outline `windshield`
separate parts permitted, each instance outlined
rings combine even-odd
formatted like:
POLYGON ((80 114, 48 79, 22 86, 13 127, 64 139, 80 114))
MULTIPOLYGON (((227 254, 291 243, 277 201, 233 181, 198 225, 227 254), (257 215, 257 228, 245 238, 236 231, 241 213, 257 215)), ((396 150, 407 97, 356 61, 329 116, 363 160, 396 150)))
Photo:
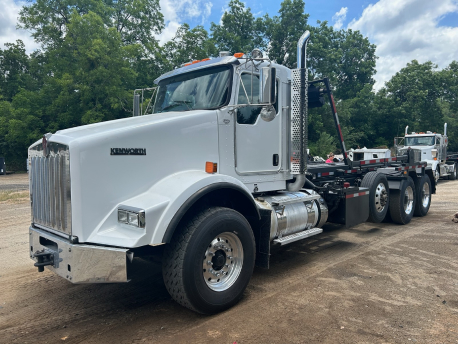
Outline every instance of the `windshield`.
POLYGON ((186 111, 198 109, 215 109, 224 106, 229 102, 230 92, 231 69, 228 65, 216 68, 206 69, 180 75, 160 81, 156 100, 153 113, 175 111, 186 111))
POLYGON ((419 145, 423 146, 427 146, 434 145, 435 143, 434 136, 424 136, 422 137, 406 137, 405 140, 405 146, 419 146, 419 145))

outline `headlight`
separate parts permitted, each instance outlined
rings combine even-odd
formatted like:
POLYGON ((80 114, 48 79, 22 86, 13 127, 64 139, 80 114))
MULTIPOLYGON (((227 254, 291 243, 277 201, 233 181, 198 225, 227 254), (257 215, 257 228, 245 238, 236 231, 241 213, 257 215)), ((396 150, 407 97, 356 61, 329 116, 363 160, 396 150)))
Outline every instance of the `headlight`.
POLYGON ((128 223, 127 216, 127 211, 126 211, 119 209, 118 210, 118 222, 124 223, 128 223))
POLYGON ((145 211, 141 209, 125 206, 121 206, 123 207, 118 209, 118 222, 130 225, 141 228, 145 228, 145 211))

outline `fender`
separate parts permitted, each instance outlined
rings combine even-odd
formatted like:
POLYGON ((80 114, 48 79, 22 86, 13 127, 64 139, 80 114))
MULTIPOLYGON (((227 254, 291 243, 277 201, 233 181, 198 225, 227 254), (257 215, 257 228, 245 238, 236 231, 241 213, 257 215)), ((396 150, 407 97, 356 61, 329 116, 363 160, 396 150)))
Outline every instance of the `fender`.
POLYGON ((258 219, 262 218, 261 217, 260 212, 252 196, 247 189, 243 184, 243 188, 236 184, 225 182, 218 182, 206 186, 201 189, 195 193, 186 201, 183 204, 170 222, 164 235, 163 242, 168 243, 171 241, 173 234, 176 228, 180 221, 190 208, 199 200, 207 194, 213 191, 223 189, 229 189, 236 190, 244 194, 246 198, 250 201, 253 207, 256 211, 258 219))
POLYGON ((432 162, 431 160, 431 168, 434 172, 435 171, 439 162, 437 160, 433 160, 432 162))
POLYGON ((209 192, 222 188, 228 188, 237 190, 244 194, 251 202, 259 215, 259 211, 249 190, 242 182, 230 176, 218 174, 209 174, 203 171, 184 171, 166 177, 158 182, 145 192, 139 195, 118 204, 105 218, 100 226, 93 232, 88 241, 94 243, 101 243, 123 247, 138 247, 148 245, 157 245, 169 242, 176 226, 189 208, 199 199, 209 192), (145 210, 145 228, 143 229, 117 223, 117 210, 121 205, 145 210))

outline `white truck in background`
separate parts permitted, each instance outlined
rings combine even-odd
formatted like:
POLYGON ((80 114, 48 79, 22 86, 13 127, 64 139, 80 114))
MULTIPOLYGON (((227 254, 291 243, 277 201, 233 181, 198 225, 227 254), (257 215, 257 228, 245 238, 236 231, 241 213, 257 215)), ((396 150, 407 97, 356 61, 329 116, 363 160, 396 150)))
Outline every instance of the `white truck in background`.
POLYGON ((433 170, 436 183, 441 178, 452 180, 457 180, 457 172, 458 154, 447 152, 448 141, 447 132, 447 122, 444 125, 444 134, 437 133, 429 131, 423 132, 414 132, 408 133, 408 125, 405 129, 405 137, 396 137, 394 140, 394 144, 397 154, 401 155, 406 152, 408 148, 415 150, 420 156, 415 157, 419 160, 427 162, 427 166, 433 170))

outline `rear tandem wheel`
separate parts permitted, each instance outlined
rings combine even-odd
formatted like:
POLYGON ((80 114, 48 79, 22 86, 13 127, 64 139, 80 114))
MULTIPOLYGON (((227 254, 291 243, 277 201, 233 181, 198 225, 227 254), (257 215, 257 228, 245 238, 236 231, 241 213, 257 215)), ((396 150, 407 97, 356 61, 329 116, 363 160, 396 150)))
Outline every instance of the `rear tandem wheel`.
POLYGON ((414 213, 415 216, 421 216, 419 217, 425 216, 428 212, 430 207, 431 201, 431 188, 432 190, 430 179, 427 175, 423 175, 421 178, 417 178, 415 181, 416 199, 416 203, 414 213))
POLYGON ((361 183, 361 187, 369 188, 369 217, 368 221, 376 223, 379 223, 383 221, 387 214, 389 207, 390 198, 389 194, 390 192, 388 182, 386 176, 383 174, 375 172, 368 172, 364 177, 361 183))
POLYGON ((395 223, 402 224, 408 224, 411 220, 414 214, 414 210, 416 205, 416 198, 415 185, 411 177, 407 177, 407 179, 401 182, 401 186, 399 190, 391 190, 391 196, 389 209, 391 218, 395 223))

